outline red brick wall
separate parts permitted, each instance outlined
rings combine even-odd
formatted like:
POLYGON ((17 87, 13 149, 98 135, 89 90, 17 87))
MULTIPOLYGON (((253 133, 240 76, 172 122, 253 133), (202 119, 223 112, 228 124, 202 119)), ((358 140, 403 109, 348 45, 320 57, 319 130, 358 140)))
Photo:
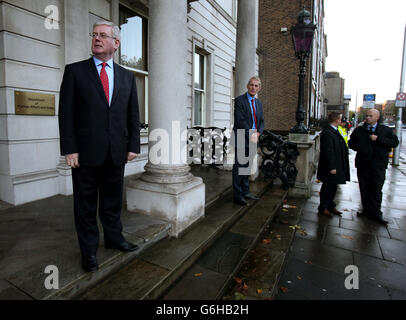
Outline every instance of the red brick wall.
MULTIPOLYGON (((259 95, 264 107, 265 128, 273 130, 290 130, 296 123, 296 111, 298 99, 299 71, 299 61, 295 56, 292 39, 290 33, 291 27, 295 25, 297 21, 297 15, 303 7, 303 2, 306 9, 311 12, 313 0, 259 0, 259 35, 258 44, 260 55, 260 61, 259 72, 262 82, 262 89, 259 95), (289 32, 281 33, 281 27, 287 27, 289 32)), ((307 60, 307 73, 305 81, 305 113, 308 109, 308 91, 310 87, 310 70, 309 65, 311 61, 311 56, 307 60)))

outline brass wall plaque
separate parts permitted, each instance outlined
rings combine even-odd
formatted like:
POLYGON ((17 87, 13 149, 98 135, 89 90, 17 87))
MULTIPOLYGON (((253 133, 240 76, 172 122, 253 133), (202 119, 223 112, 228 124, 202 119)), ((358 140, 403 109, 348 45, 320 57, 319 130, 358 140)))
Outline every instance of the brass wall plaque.
POLYGON ((15 91, 15 115, 34 115, 51 116, 55 116, 55 95, 30 92, 20 91, 15 91))

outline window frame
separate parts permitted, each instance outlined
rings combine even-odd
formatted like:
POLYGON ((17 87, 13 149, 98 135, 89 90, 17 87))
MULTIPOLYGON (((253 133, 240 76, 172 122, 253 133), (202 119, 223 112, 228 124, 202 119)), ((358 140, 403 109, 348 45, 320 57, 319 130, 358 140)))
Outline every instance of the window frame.
MULTIPOLYGON (((143 103, 144 103, 143 107, 144 115, 144 123, 147 124, 149 123, 149 99, 148 95, 149 91, 149 86, 148 79, 149 81, 148 60, 148 55, 149 45, 148 41, 149 23, 149 18, 140 12, 136 9, 132 8, 124 3, 119 2, 119 6, 118 15, 120 20, 121 7, 134 13, 134 16, 138 16, 142 18, 146 23, 145 29, 143 31, 143 37, 142 42, 143 40, 142 46, 143 45, 142 51, 145 58, 145 65, 146 71, 121 64, 121 44, 118 53, 118 64, 125 69, 131 71, 137 76, 144 75, 144 99, 143 103)), ((148 132, 148 128, 144 129, 141 129, 141 132, 148 132)))

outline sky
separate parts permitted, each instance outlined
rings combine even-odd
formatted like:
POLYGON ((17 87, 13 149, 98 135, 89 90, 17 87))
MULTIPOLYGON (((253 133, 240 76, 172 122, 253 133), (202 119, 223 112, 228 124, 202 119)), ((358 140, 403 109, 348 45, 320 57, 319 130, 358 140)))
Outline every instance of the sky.
POLYGON ((328 55, 326 61, 326 71, 338 71, 341 77, 345 79, 345 87, 344 92, 351 95, 350 110, 355 110, 356 95, 358 90, 358 106, 362 106, 363 94, 376 94, 376 103, 382 103, 388 100, 395 100, 397 91, 399 91, 403 50, 403 43, 406 20, 406 0, 325 0, 325 33, 327 37, 327 45, 328 55))

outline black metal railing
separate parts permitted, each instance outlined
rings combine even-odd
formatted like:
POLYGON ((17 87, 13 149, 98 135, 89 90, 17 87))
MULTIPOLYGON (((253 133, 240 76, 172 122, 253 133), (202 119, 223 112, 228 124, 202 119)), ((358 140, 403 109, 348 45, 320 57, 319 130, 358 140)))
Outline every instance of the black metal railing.
POLYGON ((269 130, 264 130, 259 139, 258 146, 261 150, 262 156, 262 162, 260 166, 260 169, 265 178, 271 178, 273 179, 278 178, 282 181, 284 190, 294 186, 295 184, 298 171, 295 165, 299 152, 296 143, 289 142, 286 137, 274 134, 269 130))
POLYGON ((227 129, 226 128, 194 126, 196 127, 188 128, 188 163, 200 165, 205 164, 203 165, 219 166, 224 164, 224 156, 228 153, 229 139, 226 133, 227 129))

